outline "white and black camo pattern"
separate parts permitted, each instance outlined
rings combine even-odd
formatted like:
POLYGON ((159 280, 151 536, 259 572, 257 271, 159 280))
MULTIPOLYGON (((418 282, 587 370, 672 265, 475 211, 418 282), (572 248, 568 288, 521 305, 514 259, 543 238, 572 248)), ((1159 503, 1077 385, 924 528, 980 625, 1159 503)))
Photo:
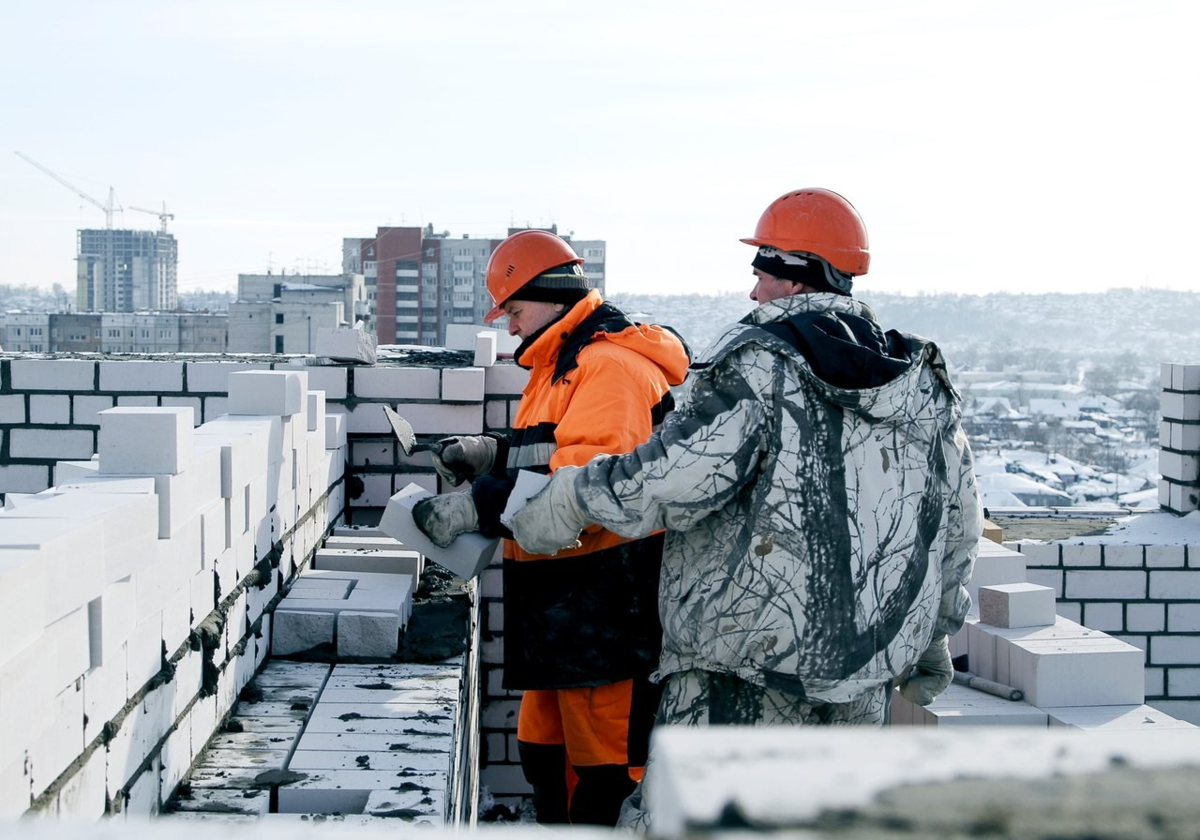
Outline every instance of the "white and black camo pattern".
POLYGON ((758 308, 715 343, 660 432, 627 456, 595 458, 577 477, 576 492, 589 519, 628 537, 668 529, 659 591, 664 644, 658 677, 694 669, 732 674, 757 685, 822 702, 843 703, 887 681, 917 659, 935 633, 955 633, 971 605, 966 590, 983 524, 969 447, 961 429, 959 401, 936 345, 909 336, 913 355, 905 372, 878 389, 841 390, 817 379, 806 362, 787 345, 752 327, 809 310, 841 310, 875 318, 865 303, 831 293, 789 296, 758 308))

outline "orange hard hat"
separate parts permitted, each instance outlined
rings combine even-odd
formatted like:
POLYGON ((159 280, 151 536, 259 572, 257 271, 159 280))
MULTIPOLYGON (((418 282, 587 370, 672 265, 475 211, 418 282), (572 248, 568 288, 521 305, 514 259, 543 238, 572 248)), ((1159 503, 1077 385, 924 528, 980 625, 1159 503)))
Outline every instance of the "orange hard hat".
POLYGON ((538 230, 523 230, 509 236, 496 247, 489 259, 486 271, 486 285, 495 305, 484 318, 485 323, 490 323, 503 315, 502 304, 519 289, 539 275, 550 269, 569 264, 580 264, 585 261, 578 256, 567 242, 550 232, 538 230))
POLYGON ((840 271, 853 276, 867 274, 870 258, 866 229, 862 219, 852 204, 838 193, 822 188, 807 188, 790 192, 773 201, 760 217, 753 237, 740 240, 754 246, 772 246, 786 252, 806 252, 820 257, 840 271))

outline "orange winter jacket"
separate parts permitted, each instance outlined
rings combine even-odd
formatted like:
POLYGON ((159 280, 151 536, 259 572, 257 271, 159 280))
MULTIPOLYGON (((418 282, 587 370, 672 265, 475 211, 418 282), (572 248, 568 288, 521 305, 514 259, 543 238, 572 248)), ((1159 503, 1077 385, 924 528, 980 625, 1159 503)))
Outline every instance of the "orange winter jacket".
MULTIPOLYGON (((605 684, 654 671, 662 639, 656 604, 663 535, 631 540, 595 526, 581 534, 581 547, 549 557, 529 554, 511 540, 504 540, 505 686, 510 689, 555 688, 605 684)), ((520 352, 517 363, 531 372, 515 417, 505 465, 510 480, 520 468, 547 473, 562 465, 583 465, 596 454, 625 454, 647 439, 674 405, 670 387, 683 383, 690 359, 685 345, 673 332, 660 326, 636 324, 594 290, 520 352)))

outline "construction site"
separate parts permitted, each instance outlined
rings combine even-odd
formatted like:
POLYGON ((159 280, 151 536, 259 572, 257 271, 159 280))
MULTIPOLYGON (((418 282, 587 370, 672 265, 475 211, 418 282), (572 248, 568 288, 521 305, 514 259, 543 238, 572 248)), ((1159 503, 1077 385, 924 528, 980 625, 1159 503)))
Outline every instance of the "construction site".
MULTIPOLYGON (((396 537, 387 517, 410 496, 442 491, 427 452, 405 455, 383 407, 406 418, 419 440, 508 428, 527 373, 505 357, 507 335, 465 329, 447 349, 380 348, 376 359, 352 362, 363 334, 347 329, 328 336, 339 348, 314 357, 173 357, 112 360, 6 354, 0 362, 2 612, 11 618, 0 651, 0 812, 12 837, 52 830, 99 836, 129 821, 155 820, 154 831, 272 833, 303 825, 334 833, 341 827, 536 830, 516 750, 517 694, 501 689, 504 600, 494 542, 469 550, 455 573, 396 537)), ((1012 541, 993 523, 981 542, 970 587, 974 611, 950 644, 961 674, 933 704, 917 707, 895 694, 885 730, 669 728, 655 732, 655 770, 646 790, 653 835, 670 838, 757 830, 814 836, 1193 837, 1196 808, 1182 790, 1197 779, 1200 652, 1200 529, 1192 480, 1164 469, 1161 510, 1131 518, 1118 511, 1039 540, 1036 525, 995 516, 1020 536, 1012 541)), ((1164 423, 1186 431, 1200 421, 1200 367, 1164 364, 1164 423)))

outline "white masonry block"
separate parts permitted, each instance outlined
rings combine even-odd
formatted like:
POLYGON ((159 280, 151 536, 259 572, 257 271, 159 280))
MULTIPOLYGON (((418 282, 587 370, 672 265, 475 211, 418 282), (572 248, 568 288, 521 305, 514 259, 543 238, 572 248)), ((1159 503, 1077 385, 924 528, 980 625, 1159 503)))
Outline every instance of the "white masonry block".
POLYGON ((1052 588, 1031 583, 1013 583, 979 587, 979 599, 980 621, 999 627, 1011 628, 1053 625, 1055 621, 1055 596, 1052 588))
POLYGON ((1009 656, 1010 677, 1007 683, 1024 691, 1028 702, 1042 708, 1061 706, 1140 704, 1144 702, 1144 651, 1112 637, 1091 639, 1047 640, 1012 640, 1009 656))
POLYGON ((399 615, 395 613, 358 611, 340 611, 337 618, 337 654, 339 658, 353 657, 372 658, 390 658, 396 656, 401 625, 399 615))
POLYGON ((191 462, 194 413, 190 407, 115 407, 99 412, 100 426, 98 438, 99 470, 104 474, 149 475, 165 474, 172 475, 182 472, 191 462))
POLYGON ((221 494, 223 498, 234 498, 254 477, 264 474, 273 454, 272 443, 277 445, 282 436, 280 418, 247 416, 236 418, 227 415, 204 424, 195 430, 196 445, 213 445, 221 447, 221 494))
POLYGON ((347 445, 347 425, 345 412, 340 411, 326 413, 325 421, 325 438, 324 445, 326 450, 337 450, 347 445))
POLYGON ((318 328, 315 352, 317 356, 341 362, 369 365, 375 365, 377 358, 377 339, 374 334, 354 328, 318 328))
POLYGON ((282 656, 309 651, 321 645, 333 645, 336 614, 332 612, 324 612, 293 610, 277 611, 274 616, 272 631, 271 650, 272 654, 282 656))
POLYGON ((314 568, 320 570, 387 573, 394 574, 404 574, 419 578, 423 568, 423 558, 420 553, 403 547, 393 548, 365 547, 358 548, 348 547, 330 547, 328 545, 324 548, 317 549, 314 555, 313 564, 314 568))
POLYGON ((929 705, 923 707, 909 702, 898 692, 894 693, 892 703, 893 722, 898 716, 907 725, 936 727, 987 726, 1032 726, 1045 728, 1048 724, 1048 716, 1045 711, 1025 702, 1008 700, 964 685, 952 684, 929 705))
POLYGON ((307 401, 307 431, 324 433, 324 427, 326 411, 326 396, 324 391, 314 390, 309 390, 306 395, 307 401))
POLYGON ((0 633, 0 666, 35 642, 47 624, 46 572, 41 553, 36 551, 0 549, 0 615, 4 616, 5 632, 0 633))
POLYGON ((411 483, 389 499, 379 524, 381 531, 465 579, 471 579, 477 575, 489 564, 495 553, 499 540, 487 538, 477 532, 462 533, 446 548, 438 547, 422 533, 413 520, 412 509, 420 500, 434 495, 418 485, 411 483))
POLYGON ((995 553, 980 553, 977 557, 971 577, 966 587, 972 601, 971 613, 978 615, 979 609, 979 598, 978 591, 979 587, 1027 582, 1026 560, 1021 554, 995 546, 999 551, 995 553))
POLYGON ((13 519, 0 526, 0 554, 13 550, 32 554, 44 570, 44 621, 50 623, 87 604, 101 593, 103 586, 103 564, 95 549, 103 544, 103 526, 98 520, 30 519, 13 519))
POLYGON ((475 335, 473 364, 477 367, 490 367, 495 364, 497 357, 497 337, 495 331, 481 331, 475 335))
POLYGON ((471 367, 469 368, 447 368, 442 370, 441 400, 448 402, 478 402, 483 400, 485 379, 483 367, 471 367))
MULTIPOLYGON (((12 519, 62 519, 100 522, 102 528, 103 540, 92 548, 93 558, 101 564, 103 571, 102 583, 106 585, 129 575, 136 569, 158 535, 158 520, 159 502, 153 492, 96 492, 97 488, 109 487, 116 482, 94 482, 87 486, 88 490, 67 490, 21 506, 6 513, 12 519)), ((148 482, 152 488, 153 477, 138 480, 148 482)))
POLYGON ((306 378, 302 372, 276 370, 270 371, 257 370, 233 372, 229 376, 229 415, 254 415, 289 416, 301 413, 305 410, 306 378))

